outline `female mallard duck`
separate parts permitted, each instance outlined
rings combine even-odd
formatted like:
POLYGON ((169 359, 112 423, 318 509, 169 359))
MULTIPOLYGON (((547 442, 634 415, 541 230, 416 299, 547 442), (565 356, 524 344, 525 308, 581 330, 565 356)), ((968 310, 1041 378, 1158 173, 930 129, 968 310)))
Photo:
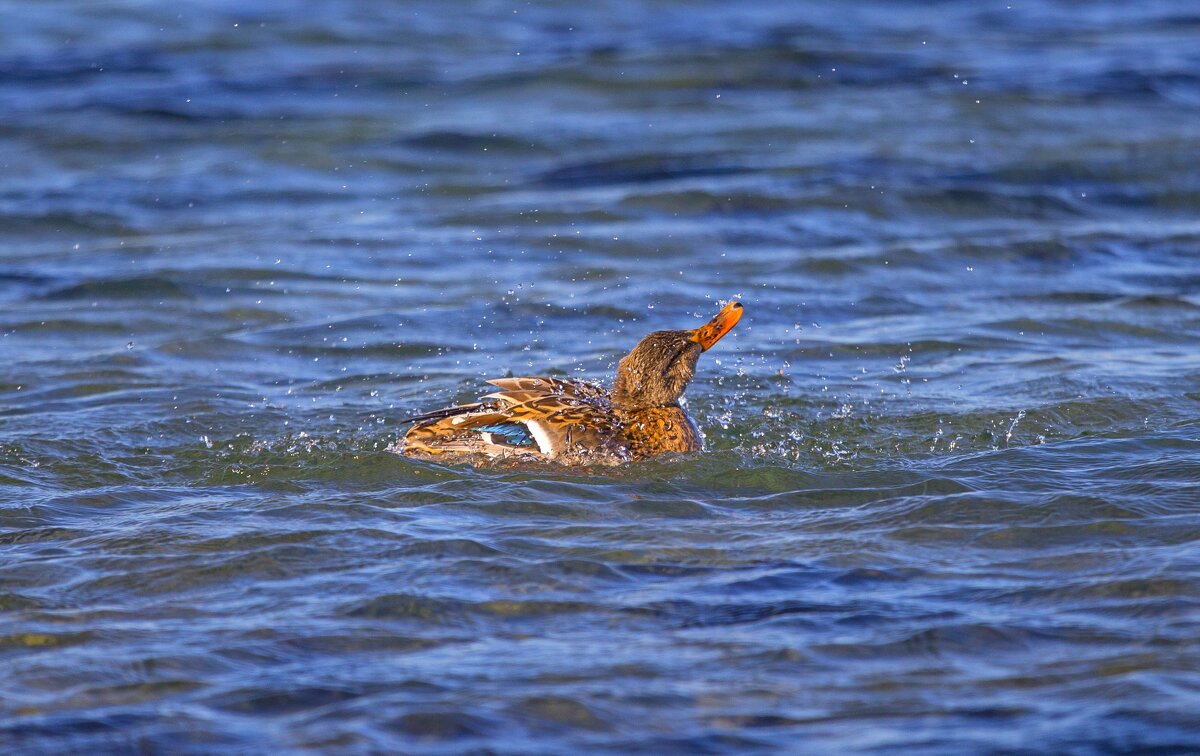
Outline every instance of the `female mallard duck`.
POLYGON ((616 464, 668 452, 689 452, 703 449, 699 431, 678 403, 693 375, 700 353, 710 348, 735 326, 743 313, 741 302, 730 302, 707 324, 695 330, 664 330, 651 333, 619 362, 613 391, 585 381, 544 377, 518 377, 488 381, 501 389, 475 403, 447 408, 405 420, 414 423, 398 445, 400 454, 428 458, 498 458, 515 456, 566 463, 616 464))

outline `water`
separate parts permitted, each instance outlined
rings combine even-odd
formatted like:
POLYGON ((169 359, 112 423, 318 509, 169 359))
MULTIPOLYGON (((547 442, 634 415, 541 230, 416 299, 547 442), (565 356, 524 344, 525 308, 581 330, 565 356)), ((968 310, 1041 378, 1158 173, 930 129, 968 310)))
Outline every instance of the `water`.
POLYGON ((66 2, 33 4, 0 1, 0 627, 0 743, 5 751, 619 751, 921 750, 926 752, 1191 750, 1200 747, 1200 180, 1200 19, 1191 3, 756 3, 700 2, 392 3, 66 2), (594 471, 448 468, 389 455, 402 416, 475 397, 488 377, 543 373, 610 380, 615 361, 648 330, 698 326, 734 295, 748 308, 740 327, 704 357, 687 400, 710 445, 707 454, 594 471))

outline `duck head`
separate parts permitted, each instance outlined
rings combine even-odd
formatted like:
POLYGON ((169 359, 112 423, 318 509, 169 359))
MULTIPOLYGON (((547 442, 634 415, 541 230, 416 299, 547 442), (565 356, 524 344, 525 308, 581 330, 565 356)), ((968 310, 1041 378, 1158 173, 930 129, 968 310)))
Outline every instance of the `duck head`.
POLYGON ((740 302, 730 302, 706 325, 694 330, 666 330, 653 332, 644 338, 630 353, 620 360, 612 396, 613 402, 619 409, 634 410, 667 406, 676 403, 692 379, 700 353, 710 348, 735 326, 742 316, 743 309, 740 302))

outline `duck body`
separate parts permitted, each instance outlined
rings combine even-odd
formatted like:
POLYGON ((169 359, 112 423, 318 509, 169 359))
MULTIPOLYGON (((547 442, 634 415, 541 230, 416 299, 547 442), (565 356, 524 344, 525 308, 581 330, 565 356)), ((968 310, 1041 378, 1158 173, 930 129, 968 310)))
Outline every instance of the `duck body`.
POLYGON ((444 459, 457 456, 496 458, 520 457, 582 464, 585 459, 602 464, 618 464, 633 458, 624 443, 623 424, 613 411, 609 392, 601 386, 583 381, 541 377, 517 377, 488 381, 501 390, 483 397, 477 402, 444 409, 409 419, 415 422, 402 439, 400 453, 410 456, 444 459))
POLYGON ((678 404, 673 406, 648 408, 624 415, 622 428, 626 444, 633 459, 642 459, 668 452, 686 453, 704 450, 703 439, 696 425, 678 404))
POLYGON ((595 383, 546 377, 518 377, 488 381, 502 390, 485 396, 478 402, 442 410, 418 417, 403 439, 403 454, 434 459, 458 456, 517 457, 574 464, 617 464, 646 458, 666 452, 691 452, 703 449, 703 442, 693 422, 678 404, 623 412, 613 408, 610 392, 595 383))
POLYGON ((588 381, 547 377, 514 377, 488 381, 500 390, 484 396, 478 402, 451 407, 407 419, 413 423, 396 448, 403 455, 445 461, 517 458, 569 464, 620 464, 670 452, 688 453, 703 450, 702 435, 678 402, 693 375, 698 356, 730 330, 741 317, 742 305, 734 301, 704 327, 688 331, 658 331, 647 336, 618 365, 617 378, 612 391, 588 381))

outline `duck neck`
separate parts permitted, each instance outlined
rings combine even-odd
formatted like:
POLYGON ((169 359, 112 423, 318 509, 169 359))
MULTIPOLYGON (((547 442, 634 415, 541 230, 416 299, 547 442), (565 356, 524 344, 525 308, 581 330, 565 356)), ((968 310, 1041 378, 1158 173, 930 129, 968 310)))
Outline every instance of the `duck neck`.
POLYGON ((648 412, 668 410, 682 410, 678 400, 666 403, 653 405, 642 403, 625 403, 614 401, 613 406, 613 413, 622 418, 627 418, 648 412))

